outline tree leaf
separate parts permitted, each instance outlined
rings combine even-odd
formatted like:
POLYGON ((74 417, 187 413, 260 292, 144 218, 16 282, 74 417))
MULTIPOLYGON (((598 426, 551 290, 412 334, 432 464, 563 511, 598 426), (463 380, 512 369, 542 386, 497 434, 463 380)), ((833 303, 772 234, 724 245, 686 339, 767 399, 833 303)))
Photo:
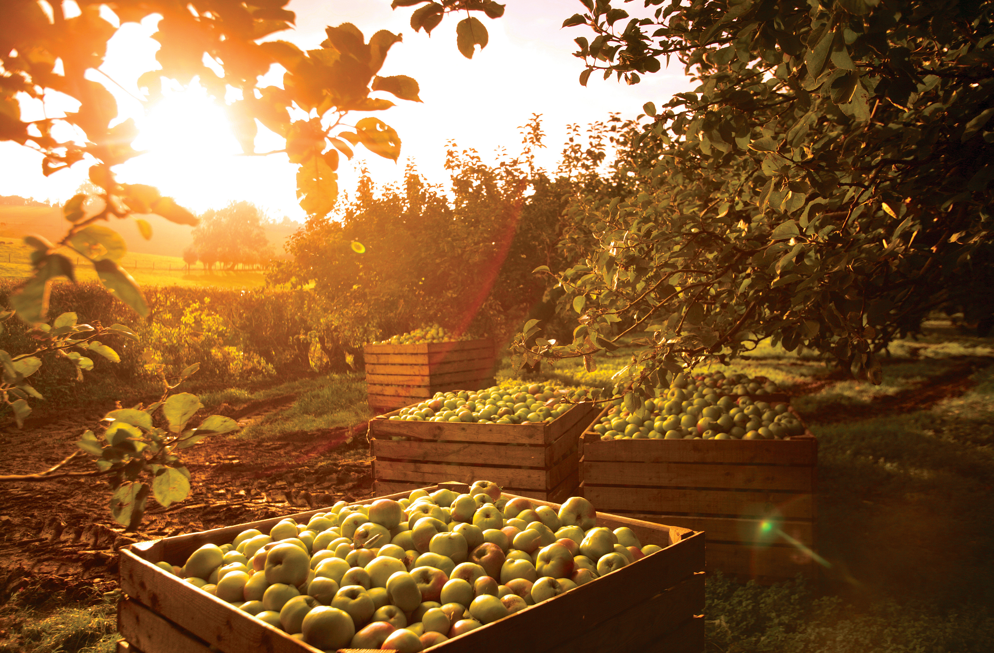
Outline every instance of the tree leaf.
POLYGON ((65 312, 58 316, 53 323, 53 328, 74 327, 77 323, 78 317, 76 313, 72 312, 65 312))
POLYGON ((127 252, 127 245, 123 238, 111 228, 100 225, 90 225, 76 233, 69 239, 70 245, 81 254, 92 260, 97 261, 108 259, 114 261, 120 261, 127 252))
POLYGON ((86 453, 96 456, 100 456, 102 454, 103 446, 97 439, 93 432, 88 429, 75 444, 86 453))
POLYGON ((961 138, 961 142, 965 142, 974 136, 979 130, 983 128, 994 114, 994 107, 986 109, 969 121, 965 127, 961 138))
POLYGON ((481 50, 488 44, 488 33, 481 21, 474 17, 469 17, 460 21, 457 25, 457 46, 459 50, 466 58, 471 59, 475 52, 475 46, 479 45, 481 50))
POLYGON ((337 200, 338 191, 337 174, 322 157, 312 157, 299 167, 296 178, 298 190, 297 195, 301 207, 309 216, 323 217, 332 211, 337 200))
POLYGON ((149 311, 148 305, 142 293, 131 275, 117 265, 114 261, 107 259, 95 261, 94 266, 100 280, 111 293, 130 307, 143 317, 147 316, 149 311))
POLYGON ((805 56, 805 61, 808 73, 813 78, 819 77, 824 70, 827 62, 831 53, 835 33, 830 30, 826 30, 817 44, 809 48, 805 56))
POLYGON ((32 375, 42 366, 42 360, 34 356, 30 356, 28 357, 19 359, 13 361, 13 366, 16 372, 20 374, 24 378, 30 377, 32 375))
POLYGON ((572 306, 576 313, 582 314, 584 308, 586 303, 586 297, 583 295, 578 295, 573 299, 572 306))
POLYGON ((83 205, 88 196, 84 193, 75 195, 63 205, 63 214, 66 220, 74 223, 82 220, 85 216, 83 205))
POLYGON ((104 358, 112 362, 119 363, 121 359, 115 350, 99 342, 92 341, 87 344, 88 349, 98 354, 104 358))
POLYGON ((362 144, 371 151, 383 157, 396 161, 399 157, 401 145, 401 141, 395 130, 376 118, 368 117, 358 121, 356 125, 357 133, 362 144))
POLYGON ((199 225, 199 220, 196 216, 186 209, 177 204, 172 198, 166 197, 161 197, 152 204, 151 208, 151 212, 165 218, 171 222, 182 225, 195 226, 199 225))
POLYGON ((28 404, 24 399, 18 399, 10 404, 11 409, 13 410, 16 422, 19 428, 23 426, 25 420, 30 414, 32 410, 28 404))
POLYGON ((150 241, 153 235, 153 231, 151 226, 146 220, 137 218, 136 217, 135 221, 143 238, 150 241))
POLYGON ((176 469, 165 467, 154 478, 152 484, 153 495, 158 503, 163 507, 168 507, 174 503, 185 500, 189 496, 190 490, 190 480, 176 469))
POLYGON ((115 492, 110 501, 111 514, 117 522, 130 530, 134 530, 140 522, 144 513, 147 497, 149 493, 149 488, 146 484, 137 482, 128 482, 121 485, 115 492))
POLYGON ((800 233, 796 223, 794 220, 787 220, 776 227, 773 232, 771 237, 773 241, 789 240, 800 235, 800 233))
POLYGON ((184 429, 186 424, 193 415, 203 406, 199 399, 195 395, 188 393, 181 393, 170 396, 164 403, 162 410, 169 424, 169 430, 174 433, 179 433, 184 429))
POLYGON ((34 276, 20 285, 8 298, 10 305, 15 311, 20 319, 30 324, 36 324, 44 322, 48 308, 50 288, 50 283, 47 273, 38 270, 34 276))
POLYGON ((117 409, 106 414, 105 419, 118 421, 148 430, 153 430, 153 423, 151 415, 142 410, 134 409, 117 409))
POLYGON ((238 429, 238 423, 233 419, 225 416, 217 415, 212 415, 207 418, 197 427, 196 432, 198 434, 207 432, 220 434, 232 432, 238 429))
POLYGON ((116 446, 130 438, 140 439, 143 433, 136 427, 123 421, 113 421, 104 433, 104 437, 111 446, 116 446))
POLYGON ((373 91, 384 91, 392 94, 401 99, 418 102, 421 102, 419 95, 420 88, 418 82, 411 77, 400 75, 395 76, 381 77, 378 76, 374 79, 371 87, 373 91))
POLYGON ((778 150, 779 145, 773 138, 766 136, 762 137, 762 138, 751 141, 749 145, 750 149, 763 152, 773 152, 778 150))

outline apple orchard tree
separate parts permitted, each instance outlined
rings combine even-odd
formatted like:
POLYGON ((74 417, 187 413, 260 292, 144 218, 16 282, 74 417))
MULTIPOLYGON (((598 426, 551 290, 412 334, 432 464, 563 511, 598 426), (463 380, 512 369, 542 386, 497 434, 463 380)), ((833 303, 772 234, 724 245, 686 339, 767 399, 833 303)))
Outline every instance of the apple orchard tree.
MULTIPOLYGON (((582 198, 571 208, 597 238, 583 263, 551 275, 567 289, 563 307, 579 317, 572 344, 553 346, 538 338, 531 355, 556 357, 587 355, 616 347, 623 336, 638 336, 639 349, 623 391, 637 386, 643 394, 685 365, 734 356, 768 336, 791 352, 801 346, 834 356, 857 377, 880 383, 880 353, 895 336, 916 332, 927 313, 938 308, 960 310, 989 330, 994 307, 991 182, 994 177, 994 3, 926 0, 643 0, 652 17, 631 19, 616 0, 581 0, 587 10, 566 20, 564 26, 588 25, 597 36, 575 39, 586 65, 579 82, 600 73, 634 84, 675 58, 700 85, 658 107, 648 103, 619 174, 636 180, 631 192, 607 198, 582 198)), ((529 323, 525 335, 534 339, 538 326, 529 323)))

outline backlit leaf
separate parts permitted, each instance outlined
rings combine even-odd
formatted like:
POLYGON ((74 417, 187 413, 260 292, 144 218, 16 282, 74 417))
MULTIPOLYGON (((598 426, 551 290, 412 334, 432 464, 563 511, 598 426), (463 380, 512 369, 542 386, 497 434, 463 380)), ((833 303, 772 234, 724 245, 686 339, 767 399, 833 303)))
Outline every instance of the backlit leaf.
POLYGON ((421 102, 419 95, 420 88, 418 82, 411 77, 400 75, 395 76, 377 77, 374 80, 371 88, 375 91, 384 91, 392 94, 401 99, 418 102, 421 102))
POLYGON ((138 227, 141 234, 146 240, 150 240, 153 235, 153 231, 151 225, 145 220, 136 218, 135 221, 138 227))
POLYGON ((488 43, 488 33, 481 21, 474 17, 469 17, 460 21, 457 25, 457 46, 460 52, 467 58, 471 59, 475 52, 475 46, 479 45, 481 51, 488 43))
POLYGON ((132 409, 117 409, 106 414, 105 419, 109 419, 133 425, 148 430, 153 429, 153 424, 151 416, 146 412, 142 410, 132 409))
POLYGON ((238 426, 235 420, 225 416, 217 415, 213 415, 206 418, 197 428, 195 432, 199 434, 209 432, 221 434, 231 432, 237 430, 238 426))
POLYGON ((129 529, 135 529, 143 516, 150 487, 143 483, 135 482, 126 482, 116 490, 110 501, 111 512, 115 521, 129 529))
POLYGON ((188 497, 190 492, 190 480, 176 469, 166 467, 155 476, 152 483, 152 492, 157 502, 163 507, 167 507, 188 497))
POLYGON ((170 396, 164 403, 162 410, 168 422, 170 431, 174 433, 179 433, 184 429, 186 424, 193 415, 202 407, 202 403, 195 395, 188 393, 181 393, 170 396))
POLYGON ((400 155, 401 141, 395 130, 376 118, 368 117, 357 121, 356 128, 360 140, 367 149, 383 157, 396 161, 400 155))
POLYGON ((165 218, 171 222, 182 225, 195 226, 199 225, 199 219, 189 211, 176 203, 172 198, 166 197, 162 197, 153 203, 151 207, 151 212, 165 218))
POLYGON ((121 300, 142 316, 147 316, 149 310, 146 300, 131 275, 113 261, 108 259, 104 259, 95 262, 94 266, 100 280, 114 296, 121 300))
POLYGON ((101 225, 90 225, 76 233, 69 239, 70 245, 81 254, 92 260, 97 261, 108 259, 114 261, 120 261, 127 252, 127 247, 123 237, 112 229, 101 225))

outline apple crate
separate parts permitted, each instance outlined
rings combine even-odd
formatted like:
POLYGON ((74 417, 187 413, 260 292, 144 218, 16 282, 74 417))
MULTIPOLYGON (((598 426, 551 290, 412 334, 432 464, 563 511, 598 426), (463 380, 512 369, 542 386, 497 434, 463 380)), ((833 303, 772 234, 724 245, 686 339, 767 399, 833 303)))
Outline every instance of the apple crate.
POLYGON ((674 525, 707 533, 707 571, 720 571, 727 575, 768 584, 792 578, 798 574, 817 578, 815 555, 817 440, 810 432, 780 440, 623 440, 603 441, 592 428, 583 433, 581 464, 582 495, 604 511, 644 520, 674 525))
POLYGON ((432 397, 436 392, 454 390, 475 390, 493 385, 496 363, 496 353, 493 341, 489 339, 406 345, 372 344, 363 347, 369 407, 375 411, 390 411, 432 397))
MULTIPOLYGON (((439 653, 503 653, 507 651, 529 651, 551 653, 644 653, 655 650, 670 653, 703 653, 705 646, 704 609, 704 533, 597 512, 597 526, 630 527, 643 544, 655 544, 663 548, 619 570, 431 648, 439 653)), ((273 653, 317 653, 321 651, 245 613, 210 594, 202 592, 154 564, 163 561, 180 566, 194 550, 207 543, 222 544, 231 541, 242 529, 255 528, 268 532, 282 517, 132 545, 121 550, 121 588, 125 596, 118 605, 118 630, 124 639, 118 643, 117 653, 241 653, 252 650, 273 653)), ((448 483, 423 488, 429 492, 443 486, 467 492, 466 485, 448 483)), ((306 522, 317 510, 291 515, 297 522, 306 522)), ((559 508, 555 503, 532 499, 533 503, 559 508)), ((397 499, 409 494, 405 492, 384 497, 397 499)), ((360 653, 353 649, 339 649, 339 653, 360 653)))
POLYGON ((380 493, 410 490, 432 483, 451 481, 470 483, 479 478, 492 481, 508 492, 531 498, 560 502, 576 492, 580 482, 579 461, 579 439, 597 412, 593 404, 585 402, 574 406, 551 422, 528 424, 487 424, 452 422, 427 422, 390 420, 398 411, 376 417, 368 422, 373 462, 374 491, 380 493))

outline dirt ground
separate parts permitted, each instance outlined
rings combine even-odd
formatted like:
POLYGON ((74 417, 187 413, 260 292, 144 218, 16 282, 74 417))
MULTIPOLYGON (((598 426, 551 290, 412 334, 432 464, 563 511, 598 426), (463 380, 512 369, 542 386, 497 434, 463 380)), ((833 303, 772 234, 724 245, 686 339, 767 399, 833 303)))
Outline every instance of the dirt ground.
MULTIPOLYGON (((372 496, 371 466, 364 424, 350 430, 298 433, 275 439, 248 441, 232 437, 209 439, 183 453, 193 477, 191 497, 165 510, 151 500, 140 530, 130 533, 113 521, 108 508, 111 490, 89 478, 64 478, 50 482, 17 482, 0 484, 0 605, 22 587, 50 588, 68 597, 111 591, 117 587, 118 549, 134 542, 217 528, 291 513, 315 507, 372 496), (346 444, 352 434, 357 436, 351 445, 346 444)), ((31 474, 56 464, 77 449, 74 444, 84 429, 94 427, 110 406, 41 422, 32 422, 22 431, 11 425, 0 427, 0 471, 4 474, 31 474)), ((930 378, 928 384, 874 403, 867 411, 827 407, 803 418, 810 423, 862 418, 868 410, 877 415, 927 408, 943 398, 961 395, 971 387, 970 375, 981 366, 990 365, 990 360, 964 359, 942 376, 930 378)), ((223 406, 218 412, 236 418, 243 426, 293 401, 292 396, 232 409, 223 406)), ((89 471, 95 468, 89 456, 78 456, 63 471, 89 471)), ((799 389, 801 395, 819 391, 823 386, 799 389)), ((0 623, 0 641, 11 624, 0 623)))

